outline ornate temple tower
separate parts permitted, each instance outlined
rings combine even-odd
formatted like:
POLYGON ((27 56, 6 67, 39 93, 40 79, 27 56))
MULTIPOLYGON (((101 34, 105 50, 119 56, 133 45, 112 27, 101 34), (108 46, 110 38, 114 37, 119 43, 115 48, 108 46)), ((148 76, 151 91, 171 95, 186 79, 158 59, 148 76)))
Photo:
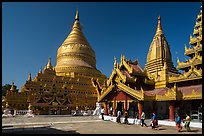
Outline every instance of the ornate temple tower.
POLYGON ((95 53, 89 44, 82 32, 82 29, 79 20, 79 14, 77 10, 76 14, 75 19, 72 29, 72 30, 68 36, 59 48, 57 54, 57 58, 56 65, 55 69, 58 76, 73 76, 82 75, 88 77, 95 77, 104 78, 105 76, 101 74, 101 72, 96 69, 96 62, 95 53))
POLYGON ((92 81, 97 80, 100 84, 104 83, 106 76, 96 69, 96 60, 95 53, 87 41, 84 35, 83 35, 79 20, 79 15, 77 10, 75 20, 73 25, 72 30, 68 36, 59 48, 57 53, 57 57, 56 66, 54 67, 51 62, 51 58, 49 56, 48 61, 43 70, 41 68, 35 77, 31 79, 31 75, 29 72, 28 79, 22 87, 18 93, 10 93, 13 91, 10 91, 6 98, 10 106, 16 109, 27 109, 28 105, 33 110, 34 114, 70 114, 72 110, 78 109, 79 110, 91 110, 95 109, 96 104, 97 100, 97 91, 92 81))
POLYGON ((180 62, 179 58, 177 61, 177 64, 178 62, 177 68, 181 70, 184 70, 184 73, 187 73, 193 70, 194 71, 198 70, 197 71, 196 74, 200 73, 199 77, 200 75, 201 77, 202 70, 202 10, 200 10, 200 12, 197 17, 196 22, 193 33, 194 37, 193 38, 191 34, 189 44, 193 46, 189 48, 187 48, 185 44, 185 51, 184 55, 188 56, 190 58, 184 62, 180 62))
MULTIPOLYGON (((173 65, 170 49, 163 32, 161 22, 161 18, 159 15, 158 19, 158 23, 155 36, 154 37, 150 46, 149 51, 147 57, 147 62, 145 68, 146 66, 147 73, 149 77, 155 80, 155 82, 165 80, 166 83, 168 78, 167 76, 176 75, 180 74, 179 73, 173 65)), ((157 87, 157 85, 156 84, 156 89, 157 87)), ((162 87, 160 86, 158 86, 158 87, 162 87)))

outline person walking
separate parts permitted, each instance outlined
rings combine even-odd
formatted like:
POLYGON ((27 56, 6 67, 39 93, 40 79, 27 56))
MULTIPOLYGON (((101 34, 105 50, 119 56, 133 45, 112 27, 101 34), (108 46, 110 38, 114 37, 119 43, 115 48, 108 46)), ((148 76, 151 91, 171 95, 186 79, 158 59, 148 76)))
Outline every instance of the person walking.
POLYGON ((124 124, 129 124, 128 119, 128 113, 126 109, 124 113, 125 121, 124 119, 124 124))
POLYGON ((181 132, 182 128, 181 123, 181 118, 177 112, 176 114, 176 130, 179 132, 181 132))
POLYGON ((104 109, 103 105, 101 110, 102 120, 104 120, 104 109))
POLYGON ((121 117, 121 112, 122 111, 118 110, 117 115, 117 123, 121 123, 120 119, 121 117))
POLYGON ((113 109, 111 105, 110 110, 110 116, 114 115, 113 114, 113 109))
POLYGON ((151 120, 152 129, 154 129, 158 128, 158 122, 156 114, 153 112, 152 115, 152 122, 151 120))
POLYGON ((186 119, 184 119, 185 123, 184 127, 185 127, 188 132, 191 131, 190 126, 190 122, 191 120, 189 115, 187 113, 186 115, 186 119))
POLYGON ((142 112, 141 117, 141 121, 142 123, 141 124, 142 128, 144 124, 147 128, 147 124, 144 122, 145 118, 145 114, 146 113, 142 112))

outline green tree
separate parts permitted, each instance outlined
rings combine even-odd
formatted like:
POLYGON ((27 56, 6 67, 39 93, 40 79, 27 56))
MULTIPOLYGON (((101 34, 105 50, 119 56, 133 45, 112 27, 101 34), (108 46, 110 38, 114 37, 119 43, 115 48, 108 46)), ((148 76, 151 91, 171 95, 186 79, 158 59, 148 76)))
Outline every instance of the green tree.
MULTIPOLYGON (((2 86, 2 96, 6 96, 6 92, 8 89, 9 91, 12 85, 8 84, 6 84, 2 86)), ((17 86, 15 85, 14 86, 17 93, 18 91, 17 86)))

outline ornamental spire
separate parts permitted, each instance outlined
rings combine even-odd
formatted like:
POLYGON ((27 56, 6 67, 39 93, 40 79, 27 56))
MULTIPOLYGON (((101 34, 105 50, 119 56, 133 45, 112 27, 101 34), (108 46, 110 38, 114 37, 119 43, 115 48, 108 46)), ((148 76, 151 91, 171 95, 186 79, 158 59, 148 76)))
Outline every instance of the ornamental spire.
POLYGON ((32 80, 31 75, 31 73, 29 73, 28 77, 28 81, 31 81, 32 80))
POLYGON ((48 62, 46 67, 48 68, 52 68, 51 61, 51 57, 49 57, 48 60, 48 62))
POLYGON ((12 87, 11 85, 10 91, 15 91, 14 81, 13 83, 12 81, 12 87))
POLYGON ((158 23, 157 27, 156 34, 163 34, 161 23, 161 18, 159 14, 158 19, 158 23))
POLYGON ((78 8, 76 12, 75 20, 78 20, 79 22, 79 17, 78 8))

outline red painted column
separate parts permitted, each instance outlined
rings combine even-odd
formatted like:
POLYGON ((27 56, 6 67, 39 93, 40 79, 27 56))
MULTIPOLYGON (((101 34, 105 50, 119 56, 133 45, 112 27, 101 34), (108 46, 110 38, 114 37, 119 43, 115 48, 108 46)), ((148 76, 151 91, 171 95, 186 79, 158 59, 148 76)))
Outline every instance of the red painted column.
POLYGON ((105 102, 104 113, 104 115, 108 115, 108 111, 107 102, 105 102))
POLYGON ((169 119, 170 121, 174 121, 175 120, 174 113, 174 101, 170 101, 169 104, 169 119))
POLYGON ((140 120, 141 118, 141 117, 143 106, 142 101, 138 101, 138 114, 140 120))
POLYGON ((125 100, 124 107, 124 111, 128 110, 127 109, 127 94, 124 95, 126 95, 125 100))
POLYGON ((117 110, 116 97, 117 96, 114 96, 114 101, 113 106, 114 104, 113 109, 113 116, 116 117, 117 115, 116 111, 117 113, 116 108, 117 110))

